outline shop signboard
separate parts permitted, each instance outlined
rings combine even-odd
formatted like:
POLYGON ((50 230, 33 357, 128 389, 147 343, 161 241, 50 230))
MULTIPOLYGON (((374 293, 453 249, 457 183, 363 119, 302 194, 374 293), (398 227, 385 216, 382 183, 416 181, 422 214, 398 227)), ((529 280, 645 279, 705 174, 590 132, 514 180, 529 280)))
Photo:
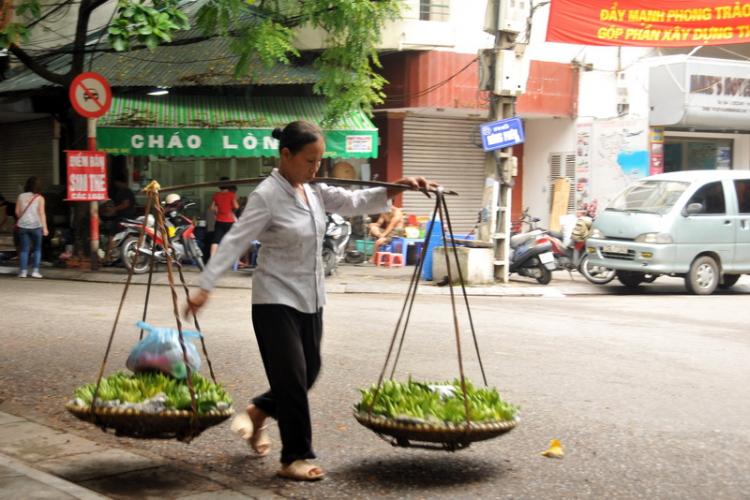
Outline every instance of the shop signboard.
POLYGON ((67 151, 67 199, 73 201, 102 201, 107 199, 107 176, 106 153, 95 151, 67 151))
MULTIPOLYGON (((210 157, 279 157, 278 141, 271 136, 272 129, 161 128, 155 127, 102 127, 97 129, 98 143, 100 149, 110 154, 123 155, 199 156, 210 157)), ((326 131, 326 156, 366 158, 377 157, 377 131, 326 131)))
POLYGON ((480 134, 482 139, 483 149, 487 152, 509 147, 525 142, 522 121, 517 117, 507 119, 480 125, 480 134))

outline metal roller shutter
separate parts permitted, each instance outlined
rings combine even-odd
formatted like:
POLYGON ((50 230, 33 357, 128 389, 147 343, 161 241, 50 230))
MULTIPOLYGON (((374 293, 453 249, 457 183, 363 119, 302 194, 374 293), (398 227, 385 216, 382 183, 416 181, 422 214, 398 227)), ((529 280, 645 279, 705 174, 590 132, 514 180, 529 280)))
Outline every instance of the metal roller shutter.
POLYGON ((19 193, 18 186, 23 186, 29 177, 34 176, 41 178, 43 189, 48 190, 53 184, 53 153, 54 122, 52 118, 23 122, 5 123, 2 127, 3 131, 0 135, 0 192, 9 202, 14 202, 19 193))
MULTIPOLYGON (((453 229, 456 234, 466 234, 474 228, 478 213, 481 209, 484 180, 484 166, 486 155, 481 146, 474 145, 481 142, 478 133, 478 127, 487 120, 462 118, 408 116, 404 123, 404 141, 403 172, 404 176, 423 176, 459 193, 459 196, 450 196, 446 199, 453 229)), ((409 194, 403 197, 403 210, 406 215, 428 216, 432 214, 435 204, 434 198, 409 194)))

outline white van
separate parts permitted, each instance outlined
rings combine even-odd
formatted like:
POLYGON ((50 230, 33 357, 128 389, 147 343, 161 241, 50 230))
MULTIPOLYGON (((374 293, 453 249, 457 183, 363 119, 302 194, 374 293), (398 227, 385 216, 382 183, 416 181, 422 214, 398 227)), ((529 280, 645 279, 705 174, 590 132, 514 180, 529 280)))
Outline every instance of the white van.
POLYGON ((619 281, 626 286, 634 287, 663 275, 684 277, 686 286, 691 293, 704 295, 713 293, 717 287, 726 289, 734 285, 742 273, 750 273, 750 171, 728 171, 705 170, 675 172, 647 177, 629 186, 619 193, 596 218, 587 245, 591 264, 616 269, 619 281))

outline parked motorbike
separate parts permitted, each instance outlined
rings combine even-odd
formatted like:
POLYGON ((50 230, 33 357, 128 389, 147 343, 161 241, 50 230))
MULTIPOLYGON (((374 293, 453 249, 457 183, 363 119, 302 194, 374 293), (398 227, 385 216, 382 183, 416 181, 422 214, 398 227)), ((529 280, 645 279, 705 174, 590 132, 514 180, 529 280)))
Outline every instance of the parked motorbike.
POLYGON ((590 282, 596 284, 606 284, 612 281, 617 274, 614 270, 604 267, 591 264, 586 250, 585 241, 588 237, 592 222, 592 218, 585 216, 579 217, 569 238, 557 231, 538 229, 535 224, 541 219, 531 217, 526 209, 521 217, 512 227, 513 233, 521 230, 524 224, 529 225, 529 232, 538 231, 544 233, 546 238, 552 244, 552 252, 558 269, 577 270, 590 282))
POLYGON ((327 225, 323 243, 322 257, 325 276, 331 275, 336 268, 339 262, 345 257, 347 245, 351 234, 351 225, 349 221, 337 214, 329 214, 327 218, 327 225))
MULTIPOLYGON (((123 263, 129 270, 132 266, 134 274, 141 274, 150 271, 152 252, 156 263, 165 263, 167 258, 166 251, 164 247, 164 235, 154 227, 154 216, 149 214, 148 219, 142 217, 135 221, 123 222, 124 230, 131 231, 122 244, 122 257, 123 263), (138 238, 145 220, 146 223, 143 245, 138 249, 138 238), (139 255, 135 258, 136 250, 139 255)), ((202 270, 204 269, 203 254, 194 235, 195 226, 192 220, 184 215, 185 209, 195 204, 178 198, 177 200, 166 204, 163 208, 167 229, 169 233, 169 245, 172 250, 172 260, 190 259, 202 270)))
POLYGON ((591 228, 592 220, 588 217, 579 217, 573 230, 570 238, 566 238, 562 233, 554 231, 548 231, 548 236, 553 246, 553 251, 558 267, 570 271, 577 270, 590 282, 596 284, 606 284, 612 281, 616 275, 616 271, 612 269, 601 266, 591 264, 586 249, 585 241, 591 228), (566 239, 570 241, 566 244, 566 239))
POLYGON ((115 265, 117 262, 124 261, 122 252, 124 241, 129 237, 133 236, 138 237, 142 223, 142 219, 140 220, 124 219, 116 222, 110 221, 107 223, 115 224, 119 232, 110 237, 104 233, 100 233, 100 248, 104 249, 105 253, 105 260, 103 264, 107 266, 115 265))
POLYGON ((556 267, 551 243, 542 230, 537 229, 524 233, 519 233, 511 236, 509 243, 510 247, 510 256, 509 269, 510 273, 516 273, 522 276, 535 278, 541 284, 547 285, 551 280, 553 271, 556 267))

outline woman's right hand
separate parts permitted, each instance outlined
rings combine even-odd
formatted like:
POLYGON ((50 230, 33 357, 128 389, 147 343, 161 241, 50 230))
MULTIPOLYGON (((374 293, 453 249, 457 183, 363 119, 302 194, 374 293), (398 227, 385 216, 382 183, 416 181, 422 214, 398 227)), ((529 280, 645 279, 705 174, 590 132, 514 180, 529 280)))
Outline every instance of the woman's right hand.
POLYGON ((196 316, 200 308, 207 302, 210 292, 201 288, 198 294, 188 296, 187 300, 187 304, 184 310, 185 317, 192 315, 196 316))

